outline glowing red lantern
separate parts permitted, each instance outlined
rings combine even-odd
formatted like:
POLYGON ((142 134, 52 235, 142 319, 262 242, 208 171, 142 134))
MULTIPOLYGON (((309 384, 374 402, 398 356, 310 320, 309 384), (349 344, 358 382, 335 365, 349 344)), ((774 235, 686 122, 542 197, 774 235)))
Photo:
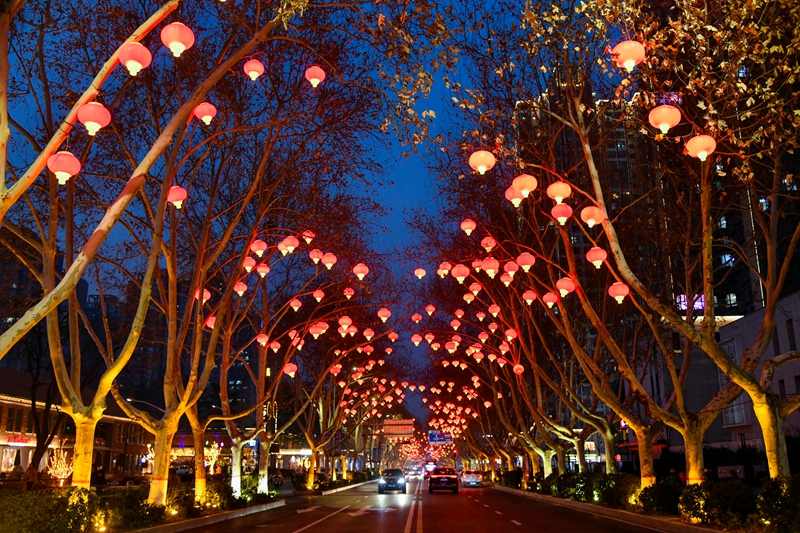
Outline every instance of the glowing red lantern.
POLYGON ((266 346, 269 340, 269 336, 263 333, 261 333, 256 336, 256 341, 262 346, 266 346))
POLYGON ((504 270, 511 278, 518 272, 520 265, 513 261, 509 261, 503 266, 504 270))
POLYGON ((387 337, 391 342, 395 342, 399 337, 399 336, 396 332, 392 331, 387 336, 387 337))
POLYGON ((605 214, 601 208, 594 206, 589 206, 584 208, 581 212, 581 219, 586 223, 589 228, 592 228, 594 225, 602 223, 605 219, 605 214))
POLYGON ((279 349, 280 349, 281 345, 278 341, 275 341, 270 344, 270 349, 272 349, 276 354, 279 349))
POLYGON ((698 158, 701 161, 705 161, 709 155, 711 155, 715 150, 716 146, 716 142, 711 136, 705 135, 700 135, 692 138, 687 142, 685 147, 686 151, 690 156, 698 158))
POLYGON ((412 315, 411 319, 413 322, 418 323, 421 321, 422 317, 423 316, 418 313, 416 313, 412 315))
POLYGON ((506 199, 511 202, 514 207, 519 207, 519 206, 524 198, 521 192, 516 189, 512 186, 511 186, 506 189, 505 194, 506 199))
POLYGON ((299 245, 299 241, 296 237, 292 236, 287 236, 282 242, 283 247, 281 251, 284 256, 293 252, 299 245))
POLYGON ((47 166, 50 171, 54 173, 59 185, 64 185, 72 177, 81 171, 81 163, 73 154, 67 151, 61 151, 50 156, 47 161, 47 166))
MULTIPOLYGON (((364 329, 363 334, 368 341, 373 337, 374 337, 374 332, 371 328, 368 328, 364 329)), ((367 346, 364 350, 368 352, 366 353, 370 353, 374 350, 371 346, 367 346)))
POLYGON ((421 280, 426 274, 426 273, 425 269, 421 268, 416 268, 418 269, 415 269, 414 273, 416 277, 421 280))
POLYGON ((496 160, 494 156, 491 152, 483 150, 478 150, 471 154, 469 158, 469 166, 480 174, 483 175, 488 170, 494 167, 496 160))
POLYGON ((313 262, 314 264, 318 264, 324 255, 322 251, 318 249, 314 249, 309 252, 309 256, 313 262))
POLYGON ((353 273, 357 276, 359 280, 363 280, 365 276, 369 273, 369 268, 363 263, 359 263, 353 267, 353 273))
POLYGON ((316 66, 312 66, 306 70, 305 77, 315 89, 321 82, 325 80, 326 76, 325 72, 320 67, 316 66))
POLYGON ((622 304, 625 297, 630 293, 629 287, 625 283, 619 282, 615 282, 609 287, 608 291, 609 295, 613 297, 617 302, 618 304, 622 304))
POLYGON ((490 401, 485 401, 484 403, 484 407, 488 409, 489 408, 493 405, 492 404, 490 401))
POLYGON ((392 313, 391 312, 388 308, 382 308, 376 313, 383 323, 387 322, 388 318, 390 318, 392 313))
POLYGON ((518 375, 524 374, 523 373, 524 371, 524 367, 520 364, 516 364, 513 368, 514 373, 518 375))
POLYGON ((217 112, 215 106, 207 102, 203 102, 196 107, 194 111, 194 115, 199 119, 206 125, 210 125, 211 121, 215 116, 217 112))
POLYGON ((264 252, 267 248, 267 244, 263 240, 257 239, 251 243, 250 248, 251 252, 255 253, 258 257, 262 257, 264 252))
POLYGON ((321 302, 325 295, 324 291, 317 289, 312 294, 312 295, 315 299, 317 302, 321 302))
POLYGON ((513 179, 512 187, 520 193, 523 198, 527 198, 531 192, 537 188, 538 182, 536 178, 527 174, 522 174, 513 179))
POLYGON ((525 302, 529 305, 533 304, 531 303, 536 300, 536 294, 533 290, 528 290, 524 292, 522 296, 525 301, 525 302))
POLYGON ((555 293, 551 292, 549 292, 542 296, 542 301, 546 304, 548 308, 552 308, 554 304, 558 301, 558 297, 555 293))
POLYGON ((556 281, 556 286, 559 290, 561 297, 563 297, 570 293, 574 291, 576 287, 575 283, 569 278, 562 278, 556 281))
POLYGON ((495 317, 499 314, 501 309, 500 309, 499 305, 493 304, 488 307, 488 312, 494 317, 495 317))
POLYGON ((246 292, 248 288, 246 284, 240 281, 241 282, 237 282, 234 286, 234 290, 240 297, 243 296, 244 292, 246 292))
POLYGON ((109 124, 111 120, 111 115, 107 108, 102 104, 98 102, 90 102, 79 108, 77 116, 79 121, 86 127, 88 135, 95 136, 98 131, 109 124))
POLYGON ((413 334, 411 338, 412 342, 416 345, 414 346, 419 346, 419 345, 423 339, 421 335, 417 334, 413 334))
POLYGON ((310 244, 312 241, 316 236, 315 232, 311 230, 305 230, 301 235, 301 236, 307 244, 310 244))
POLYGON ((283 372, 291 378, 294 378, 296 373, 298 369, 297 365, 293 363, 288 363, 283 367, 283 372))
POLYGON ((164 27, 161 32, 161 39, 163 44, 168 47, 175 57, 180 57, 183 52, 193 46, 195 40, 192 30, 180 22, 174 22, 164 27))
POLYGON ((487 274, 490 278, 494 278, 495 275, 498 271, 500 265, 498 261, 492 257, 488 257, 481 261, 481 267, 487 274))
POLYGON ((462 284, 465 279, 469 276, 469 268, 460 264, 453 267, 451 274, 454 278, 456 278, 459 284, 462 284))
POLYGON ((296 313, 302 305, 302 302, 298 299, 294 298, 296 299, 291 300, 290 305, 290 306, 296 313))
POLYGON ((325 265, 328 270, 331 270, 332 266, 337 262, 337 258, 334 254, 329 252, 324 254, 321 259, 322 263, 325 265))
POLYGON ((270 268, 267 264, 263 263, 257 265, 256 270, 260 277, 263 278, 269 273, 271 269, 270 268))
POLYGON ((489 252, 495 247, 497 243, 495 239, 492 236, 488 236, 481 240, 481 246, 488 252, 489 252))
POLYGON ((251 59, 244 64, 244 72, 254 81, 261 75, 264 73, 265 69, 263 64, 259 60, 255 59, 251 59))
POLYGON ((172 186, 169 190, 167 196, 167 201, 175 206, 176 209, 181 209, 183 201, 187 198, 187 191, 183 188, 179 186, 172 186))
POLYGON ((653 108, 649 113, 648 118, 651 125, 659 130, 664 134, 668 133, 669 129, 679 124, 681 119, 681 113, 679 109, 673 105, 665 104, 653 108))
POLYGON ((552 184, 546 189, 547 194, 550 198, 555 200, 557 204, 560 204, 563 200, 571 195, 571 189, 570 185, 564 182, 558 182, 552 184))
POLYGON ((517 338, 518 335, 515 329, 508 329, 505 331, 505 335, 508 341, 510 342, 517 338))
MULTIPOLYGON (((207 289, 203 289, 202 302, 202 304, 205 304, 211 297, 211 293, 207 289)), ((195 293, 195 299, 199 299, 200 295, 200 289, 197 289, 195 293)))
POLYGON ((607 255, 606 251, 601 248, 597 247, 593 247, 587 252, 586 256, 587 260, 593 264, 597 269, 601 268, 603 262, 607 259, 607 255))
POLYGON ((249 273, 256 265, 256 260, 251 257, 246 257, 243 263, 243 268, 244 266, 245 271, 249 273))
POLYGON ((564 225, 568 218, 572 216, 573 212, 572 208, 566 204, 556 204, 551 210, 552 217, 557 220, 560 225, 564 225))
POLYGON ((624 68, 630 73, 635 66, 641 63, 646 57, 644 45, 637 41, 630 40, 619 43, 612 49, 612 56, 616 62, 618 67, 624 68))
POLYGON ((451 326, 456 332, 461 325, 461 322, 457 319, 453 319, 450 323, 451 326))
POLYGON ((348 287, 343 290, 343 295, 349 300, 353 295, 354 297, 355 292, 353 288, 348 287))
POLYGON ((151 64, 152 56, 148 48, 138 42, 131 42, 121 47, 119 51, 119 57, 120 63, 124 65, 132 76, 136 76, 142 69, 146 68, 151 64))
POLYGON ((536 261, 535 257, 531 253, 524 252, 518 256, 516 262, 523 270, 525 272, 529 272, 530 268, 534 265, 536 261))
POLYGON ((429 304, 425 309, 428 315, 430 316, 434 313, 436 309, 434 305, 429 304))
POLYGON ((468 218, 463 221, 462 222, 460 226, 462 230, 466 233, 467 236, 471 235, 472 231, 476 228, 476 224, 472 219, 468 218))
POLYGON ((216 322, 216 318, 215 316, 211 316, 206 319, 205 323, 205 327, 207 327, 210 329, 214 329, 214 327, 216 322))
POLYGON ((441 263, 439 269, 441 277, 443 278, 448 274, 452 267, 452 266, 449 262, 445 261, 445 262, 441 263))

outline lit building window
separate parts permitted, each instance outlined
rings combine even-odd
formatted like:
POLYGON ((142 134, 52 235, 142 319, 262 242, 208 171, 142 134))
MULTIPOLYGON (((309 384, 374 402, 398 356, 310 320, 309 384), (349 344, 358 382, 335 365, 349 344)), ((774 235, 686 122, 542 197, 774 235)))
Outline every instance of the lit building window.
POLYGON ((735 293, 727 293, 725 297, 725 301, 727 306, 736 306, 737 304, 737 297, 735 293))

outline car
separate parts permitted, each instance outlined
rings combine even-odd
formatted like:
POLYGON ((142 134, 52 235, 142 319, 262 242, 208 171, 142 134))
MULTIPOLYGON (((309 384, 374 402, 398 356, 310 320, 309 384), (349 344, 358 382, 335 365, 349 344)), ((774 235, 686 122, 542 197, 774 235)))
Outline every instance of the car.
POLYGON ((463 487, 471 486, 478 487, 483 487, 482 482, 483 478, 481 472, 474 470, 465 470, 461 477, 461 482, 463 487))
POLYGON ((454 494, 458 494, 458 477, 455 469, 448 467, 436 467, 430 474, 428 484, 428 490, 431 495, 436 490, 451 490, 454 494))
POLYGON ((405 478, 402 469, 387 469, 382 472, 378 482, 378 494, 384 494, 386 490, 398 490, 404 494, 407 492, 405 478))

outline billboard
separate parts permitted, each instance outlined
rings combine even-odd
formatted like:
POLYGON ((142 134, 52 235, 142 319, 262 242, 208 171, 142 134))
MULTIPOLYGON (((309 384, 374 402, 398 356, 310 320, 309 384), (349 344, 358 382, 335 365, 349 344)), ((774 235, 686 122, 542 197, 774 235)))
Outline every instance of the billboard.
POLYGON ((389 419, 383 421, 382 432, 386 438, 411 438, 414 434, 414 419, 389 419))
POLYGON ((440 431, 429 430, 428 433, 429 445, 442 445, 453 444, 452 436, 448 433, 440 431))

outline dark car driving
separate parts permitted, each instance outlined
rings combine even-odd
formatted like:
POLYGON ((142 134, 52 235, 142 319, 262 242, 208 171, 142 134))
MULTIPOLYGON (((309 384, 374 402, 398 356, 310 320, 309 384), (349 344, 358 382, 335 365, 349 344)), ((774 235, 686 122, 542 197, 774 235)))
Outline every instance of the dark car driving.
POLYGON ((406 487, 405 478, 402 469, 387 469, 382 473, 378 483, 378 493, 382 494, 387 490, 398 490, 405 494, 406 492, 406 487))
POLYGON ((436 490, 451 490, 454 494, 458 494, 458 476, 455 469, 447 467, 437 467, 430 474, 428 487, 429 493, 433 493, 436 490))

